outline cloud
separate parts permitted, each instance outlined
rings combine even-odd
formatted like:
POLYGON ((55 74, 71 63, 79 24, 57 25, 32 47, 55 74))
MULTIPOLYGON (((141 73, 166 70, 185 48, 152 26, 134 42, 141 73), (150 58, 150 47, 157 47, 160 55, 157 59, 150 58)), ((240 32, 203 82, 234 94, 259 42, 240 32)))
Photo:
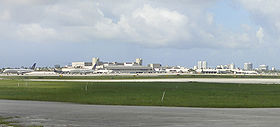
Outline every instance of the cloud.
POLYGON ((51 1, 35 0, 18 2, 5 0, 0 6, 0 26, 4 26, 0 33, 17 33, 9 36, 5 35, 0 35, 11 40, 26 42, 26 41, 33 42, 75 42, 79 43, 90 42, 97 43, 101 41, 110 43, 121 42, 131 43, 148 47, 162 47, 193 48, 201 47, 210 48, 229 48, 250 47, 256 39, 263 39, 263 30, 256 33, 252 30, 233 31, 224 27, 223 24, 217 24, 215 21, 215 15, 206 10, 218 1, 211 1, 197 0, 199 1, 187 0, 183 1, 181 0, 173 1, 165 0, 161 1, 157 0, 135 0, 123 2, 122 0, 105 0, 90 1, 92 0, 78 1, 70 0, 66 2, 64 1, 51 1))
POLYGON ((1 14, 0 12, 0 22, 1 20, 4 21, 9 20, 11 17, 9 11, 5 10, 4 11, 3 10, 1 14))
POLYGON ((259 42, 262 42, 264 37, 264 35, 263 28, 261 26, 258 31, 256 33, 256 37, 258 38, 259 42))
POLYGON ((154 8, 149 5, 145 5, 141 8, 138 8, 128 15, 122 15, 120 19, 117 23, 113 23, 109 18, 107 21, 100 22, 95 25, 96 31, 99 36, 106 35, 105 37, 116 38, 128 39, 128 42, 132 42, 147 45, 156 45, 161 46, 168 45, 171 43, 175 43, 179 41, 184 39, 188 39, 190 35, 189 30, 188 17, 185 16, 175 11, 169 11, 168 9, 158 8, 154 8))
POLYGON ((279 15, 280 1, 276 0, 236 0, 237 2, 237 4, 239 4, 246 9, 249 13, 251 17, 251 18, 256 25, 261 26, 257 32, 256 35, 258 39, 259 40, 269 42, 276 42, 280 41, 280 36, 279 38, 280 30, 280 19, 279 15), (267 33, 265 39, 263 29, 267 31, 264 31, 267 33))
POLYGON ((23 24, 25 25, 20 25, 17 32, 16 32, 21 39, 23 40, 27 40, 32 42, 35 41, 35 42, 45 40, 45 39, 47 40, 51 40, 56 35, 56 31, 52 28, 45 28, 43 27, 39 24, 23 24))

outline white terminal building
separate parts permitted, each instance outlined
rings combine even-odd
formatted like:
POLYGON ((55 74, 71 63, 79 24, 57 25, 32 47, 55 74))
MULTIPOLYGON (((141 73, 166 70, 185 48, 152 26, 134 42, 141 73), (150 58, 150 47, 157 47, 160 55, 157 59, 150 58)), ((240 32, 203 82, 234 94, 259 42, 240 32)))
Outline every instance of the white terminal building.
MULTIPOLYGON (((154 68, 159 67, 161 67, 161 64, 160 66, 157 64, 152 64, 152 66, 143 66, 143 60, 140 58, 138 58, 134 61, 136 62, 126 62, 122 63, 116 62, 103 62, 98 59, 100 58, 92 58, 92 62, 72 62, 72 66, 70 68, 72 69, 90 69, 95 70, 95 73, 150 73, 154 72, 154 68)), ((65 68, 65 69, 69 69, 69 68, 65 68)))
MULTIPOLYGON (((148 64, 147 66, 143 66, 143 59, 139 58, 138 58, 133 62, 104 62, 95 57, 94 59, 93 57, 91 62, 72 62, 72 64, 70 67, 62 68, 62 72, 67 73, 76 72, 74 73, 80 72, 99 73, 189 73, 189 69, 179 66, 165 66, 163 67, 160 63, 148 64)), ((206 62, 202 63, 201 67, 202 66, 207 69, 207 64, 206 62)))

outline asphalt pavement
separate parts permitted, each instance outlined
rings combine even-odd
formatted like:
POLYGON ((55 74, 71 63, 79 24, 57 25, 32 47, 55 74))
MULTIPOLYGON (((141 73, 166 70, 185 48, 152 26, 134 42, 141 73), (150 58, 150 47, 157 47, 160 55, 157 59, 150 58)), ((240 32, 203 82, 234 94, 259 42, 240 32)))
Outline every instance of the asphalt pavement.
POLYGON ((185 126, 194 127, 274 127, 280 125, 280 108, 200 108, 178 107, 165 107, 143 106, 119 106, 97 105, 89 105, 53 102, 26 101, 0 100, 0 116, 9 117, 7 116, 16 117, 12 119, 17 121, 21 124, 26 125, 42 125, 45 127, 98 127, 187 127, 185 126))

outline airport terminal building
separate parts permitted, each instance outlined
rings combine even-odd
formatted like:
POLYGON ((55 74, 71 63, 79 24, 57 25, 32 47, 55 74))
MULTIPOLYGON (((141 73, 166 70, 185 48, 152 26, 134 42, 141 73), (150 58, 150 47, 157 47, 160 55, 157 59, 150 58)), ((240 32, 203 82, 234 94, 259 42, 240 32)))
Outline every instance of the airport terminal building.
POLYGON ((107 66, 106 69, 109 70, 110 70, 114 73, 152 73, 153 71, 154 70, 150 67, 138 66, 107 66))
POLYGON ((153 73, 154 71, 153 67, 148 66, 144 66, 142 65, 143 61, 141 58, 138 58, 134 61, 136 62, 126 62, 122 63, 116 62, 103 62, 98 59, 100 58, 92 58, 92 62, 72 62, 72 63, 71 67, 68 67, 68 71, 70 69, 90 69, 95 70, 95 73, 153 73))

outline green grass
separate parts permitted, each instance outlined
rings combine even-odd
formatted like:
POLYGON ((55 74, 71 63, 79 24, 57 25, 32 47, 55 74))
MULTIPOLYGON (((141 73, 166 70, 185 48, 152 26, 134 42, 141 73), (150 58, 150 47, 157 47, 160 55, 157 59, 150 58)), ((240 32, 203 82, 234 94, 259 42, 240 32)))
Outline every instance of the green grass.
POLYGON ((197 83, 193 82, 189 83, 118 83, 107 83, 65 82, 31 82, 16 80, 0 80, 0 99, 28 100, 51 101, 67 102, 87 104, 118 105, 134 105, 157 106, 176 106, 199 107, 233 107, 237 108, 246 107, 280 107, 280 85, 243 84, 206 83, 197 83), (163 102, 161 101, 162 95, 165 90, 166 92, 163 102))
POLYGON ((154 79, 173 78, 254 78, 273 79, 280 79, 280 76, 262 75, 213 75, 207 74, 209 75, 196 74, 192 74, 194 75, 155 75, 151 76, 147 75, 116 75, 90 76, 80 76, 82 75, 74 76, 62 76, 64 77, 56 76, 0 76, 0 78, 9 79, 98 79, 96 80, 100 79, 104 80, 105 79, 154 79))

